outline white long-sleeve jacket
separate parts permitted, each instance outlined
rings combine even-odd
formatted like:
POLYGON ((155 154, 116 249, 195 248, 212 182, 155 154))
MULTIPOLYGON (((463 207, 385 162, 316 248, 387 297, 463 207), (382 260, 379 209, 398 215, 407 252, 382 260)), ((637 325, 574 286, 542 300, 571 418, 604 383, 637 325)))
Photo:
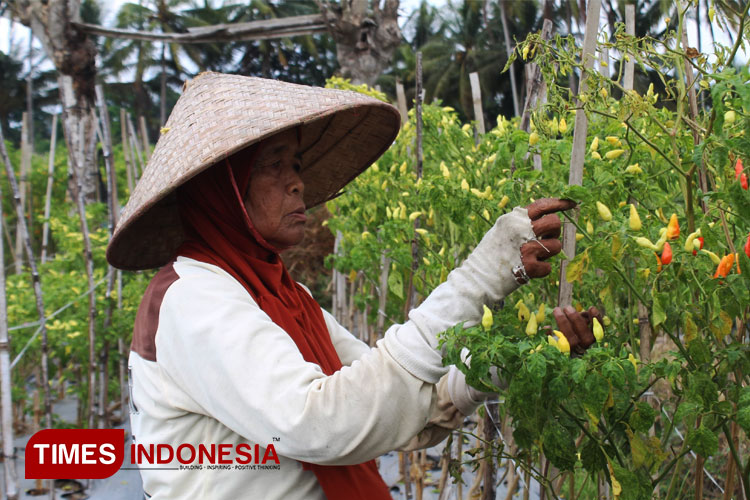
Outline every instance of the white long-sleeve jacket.
MULTIPOLYGON (((324 499, 313 472, 303 470, 301 462, 333 465, 360 464, 394 449, 423 447, 442 440, 480 402, 475 391, 468 389, 460 373, 443 365, 435 336, 458 323, 475 324, 481 318, 482 305, 502 298, 516 288, 510 268, 520 261, 519 246, 533 235, 526 211, 520 208, 500 219, 493 230, 505 241, 482 241, 484 257, 470 257, 416 309, 404 325, 393 325, 372 350, 348 332, 324 311, 325 322, 344 368, 327 377, 316 364, 304 361, 293 340, 260 309, 242 285, 220 268, 183 257, 160 271, 151 284, 139 309, 129 363, 131 390, 131 423, 135 445, 147 451, 165 444, 187 461, 192 450, 223 445, 231 464, 215 469, 206 459, 201 469, 183 468, 177 458, 161 464, 141 453, 140 465, 145 493, 155 500, 168 499, 324 499), (492 257, 491 269, 482 268, 488 255, 492 257), (251 456, 249 468, 237 460, 251 456), (256 463, 266 455, 266 464, 256 463), (245 454, 236 453, 240 444, 245 454)), ((132 460, 138 462, 138 447, 132 460)))

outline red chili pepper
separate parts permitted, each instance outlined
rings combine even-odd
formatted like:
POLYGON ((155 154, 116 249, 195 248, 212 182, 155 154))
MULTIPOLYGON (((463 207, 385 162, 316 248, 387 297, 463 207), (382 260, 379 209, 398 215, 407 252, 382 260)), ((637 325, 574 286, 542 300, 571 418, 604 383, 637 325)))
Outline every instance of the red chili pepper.
POLYGON ((746 255, 750 258, 750 234, 748 234, 748 237, 744 247, 744 251, 746 255))
POLYGON ((662 264, 664 265, 668 265, 671 263, 672 259, 673 256, 671 247, 669 243, 665 242, 663 250, 660 259, 662 264))
POLYGON ((746 174, 744 173, 742 173, 740 177, 740 184, 743 190, 748 190, 748 179, 746 174))
POLYGON ((735 180, 739 179, 744 169, 742 161, 739 157, 735 164, 735 180))
MULTIPOLYGON (((697 237, 696 240, 697 240, 701 243, 700 244, 699 248, 702 249, 704 245, 704 238, 702 237, 697 237)), ((693 256, 697 255, 697 251, 695 250, 692 251, 693 256)))

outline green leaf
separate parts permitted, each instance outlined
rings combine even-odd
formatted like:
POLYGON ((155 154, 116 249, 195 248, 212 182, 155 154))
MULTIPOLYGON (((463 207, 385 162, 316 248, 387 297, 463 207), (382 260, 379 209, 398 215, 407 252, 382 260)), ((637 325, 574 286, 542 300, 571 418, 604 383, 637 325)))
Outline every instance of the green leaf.
POLYGON ((739 410, 737 414, 737 422, 742 428, 746 433, 750 434, 750 405, 739 410))
POLYGON ((570 361, 571 378, 576 384, 580 384, 584 379, 586 375, 587 371, 587 367, 586 363, 583 359, 579 358, 575 358, 570 361))
POLYGON ((708 457, 714 454, 718 451, 718 438, 713 432, 702 424, 697 428, 692 429, 687 433, 686 442, 689 447, 698 454, 704 457, 708 457))
POLYGON ((576 255, 573 261, 569 262, 566 268, 566 280, 570 283, 578 281, 580 282, 587 267, 589 257, 588 256, 588 251, 584 251, 583 253, 576 255))
POLYGON ((556 421, 550 421, 545 426, 542 438, 544 455, 551 461, 551 463, 561 470, 573 470, 576 460, 574 439, 566 429, 556 421))
POLYGON ((392 270, 388 277, 388 287, 391 292, 397 297, 402 300, 404 299, 404 294, 403 277, 401 273, 392 270))
POLYGON ((666 319, 666 314, 663 307, 658 295, 653 295, 652 312, 652 320, 654 328, 655 328, 662 324, 666 319))
POLYGON ((587 438, 586 444, 582 447, 580 452, 582 464, 585 470, 592 474, 595 474, 600 471, 606 471, 607 465, 607 461, 598 444, 598 443, 587 438))
POLYGON ((596 415, 600 414, 609 395, 609 384, 607 380, 596 372, 595 372, 588 375, 584 382, 583 400, 585 405, 590 411, 596 415))
POLYGON ((647 432, 653 424, 656 414, 655 410, 646 402, 640 401, 636 403, 634 411, 631 414, 629 418, 629 425, 634 431, 647 432))

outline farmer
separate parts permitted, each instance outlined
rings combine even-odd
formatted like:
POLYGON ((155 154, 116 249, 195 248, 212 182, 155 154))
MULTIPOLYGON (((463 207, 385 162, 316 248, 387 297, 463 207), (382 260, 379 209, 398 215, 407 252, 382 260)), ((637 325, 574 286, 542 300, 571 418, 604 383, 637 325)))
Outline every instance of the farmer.
MULTIPOLYGON (((169 465, 140 464, 147 499, 390 499, 373 459, 389 451, 430 446, 443 439, 487 397, 468 386, 458 369, 444 367, 436 335, 460 323, 475 325, 481 318, 483 304, 495 304, 531 278, 546 276, 551 268, 544 260, 559 252, 560 218, 553 212, 572 208, 573 203, 547 198, 500 217, 465 261, 412 312, 405 324, 392 326, 372 350, 354 337, 316 303, 306 288, 292 280, 278 254, 302 241, 307 209, 330 199, 389 148, 399 129, 399 114, 391 105, 351 92, 308 87, 255 78, 205 73, 188 82, 161 135, 148 166, 122 214, 106 255, 111 265, 124 269, 161 268, 146 290, 136 317, 130 359, 132 433, 136 445, 168 444, 174 452, 169 465), (200 449, 217 452, 198 467, 200 449), (229 467, 217 467, 222 448, 229 467), (156 469, 181 466, 188 470, 156 469)), ((554 313, 573 350, 583 350, 594 341, 588 319, 595 311, 580 314, 571 308, 554 313)))

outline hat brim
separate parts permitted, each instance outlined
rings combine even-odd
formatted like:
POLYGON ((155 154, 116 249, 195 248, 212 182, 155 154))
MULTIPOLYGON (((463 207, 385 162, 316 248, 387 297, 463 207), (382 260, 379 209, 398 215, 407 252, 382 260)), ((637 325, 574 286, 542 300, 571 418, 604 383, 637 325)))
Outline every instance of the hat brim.
POLYGON ((301 176, 305 184, 305 204, 309 208, 331 199, 386 151, 394 141, 400 127, 400 115, 394 106, 356 93, 308 87, 261 79, 211 73, 217 81, 209 82, 205 75, 194 80, 177 103, 155 148, 151 159, 123 212, 107 250, 107 260, 115 267, 125 270, 139 270, 159 267, 169 262, 185 238, 177 204, 175 190, 191 178, 229 156, 278 133, 300 126, 302 165, 301 176), (226 98, 220 87, 229 85, 238 94, 257 83, 272 89, 252 89, 274 108, 270 114, 264 109, 257 112, 277 118, 259 129, 253 106, 239 109, 222 99, 219 105, 201 111, 197 118, 195 106, 180 106, 181 100, 200 98, 201 91, 209 90, 226 98), (278 106, 274 98, 289 97, 294 106, 278 106), (317 106, 310 99, 320 98, 317 106))

